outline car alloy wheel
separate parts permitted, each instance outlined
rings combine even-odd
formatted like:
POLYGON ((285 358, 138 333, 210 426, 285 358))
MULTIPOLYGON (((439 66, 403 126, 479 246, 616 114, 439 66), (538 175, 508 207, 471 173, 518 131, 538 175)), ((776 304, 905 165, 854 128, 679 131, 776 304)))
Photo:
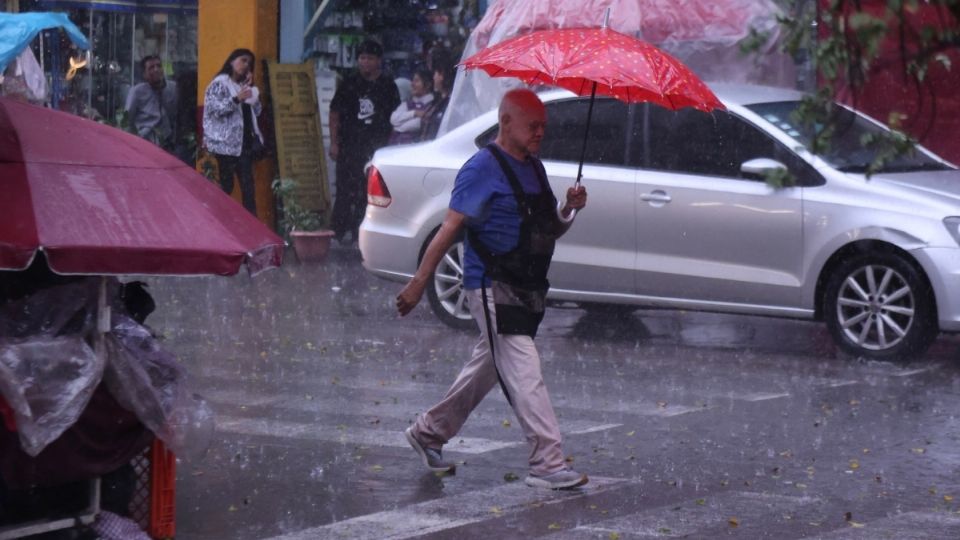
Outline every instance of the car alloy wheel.
POLYGON ((449 248, 442 258, 433 275, 432 284, 428 288, 428 298, 434 311, 442 322, 452 327, 464 329, 474 328, 475 324, 469 310, 466 291, 463 286, 463 268, 464 246, 463 241, 457 241, 449 248))
POLYGON ((915 318, 915 298, 910 286, 901 275, 891 268, 879 265, 868 265, 860 268, 846 278, 840 288, 837 309, 837 316, 847 338, 861 347, 871 350, 884 350, 895 346, 902 341, 910 330, 915 318))
POLYGON ((861 256, 841 264, 830 278, 826 291, 826 312, 827 322, 834 337, 844 350, 854 355, 880 359, 905 357, 922 353, 937 334, 936 315, 929 286, 916 269, 901 257, 894 254, 877 254, 873 256, 861 256))

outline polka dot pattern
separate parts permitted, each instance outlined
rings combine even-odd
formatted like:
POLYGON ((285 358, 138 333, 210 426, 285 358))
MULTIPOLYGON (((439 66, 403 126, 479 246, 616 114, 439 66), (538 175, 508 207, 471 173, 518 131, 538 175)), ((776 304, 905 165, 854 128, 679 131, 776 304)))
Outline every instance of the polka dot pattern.
POLYGON ((511 38, 481 51, 464 61, 462 65, 468 69, 481 69, 493 77, 515 77, 529 84, 540 84, 560 87, 581 95, 590 95, 595 82, 597 94, 611 96, 626 102, 650 102, 674 110, 690 107, 707 112, 724 107, 708 87, 684 64, 667 53, 648 43, 607 28, 576 28, 543 30, 511 38))

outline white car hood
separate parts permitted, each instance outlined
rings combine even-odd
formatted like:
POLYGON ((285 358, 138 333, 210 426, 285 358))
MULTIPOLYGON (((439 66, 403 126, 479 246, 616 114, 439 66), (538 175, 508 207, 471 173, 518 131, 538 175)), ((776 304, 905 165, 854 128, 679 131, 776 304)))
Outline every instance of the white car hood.
POLYGON ((907 173, 883 174, 878 174, 871 177, 870 182, 879 182, 891 184, 913 191, 921 192, 951 200, 960 202, 960 170, 948 170, 944 171, 927 171, 907 173))

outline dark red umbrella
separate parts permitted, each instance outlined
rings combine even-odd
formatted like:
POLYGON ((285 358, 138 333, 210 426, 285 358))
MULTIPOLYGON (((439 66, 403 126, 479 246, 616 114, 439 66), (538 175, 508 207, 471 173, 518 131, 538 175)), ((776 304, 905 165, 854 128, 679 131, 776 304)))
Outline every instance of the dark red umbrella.
POLYGON ((63 274, 92 274, 233 275, 245 263, 252 274, 282 264, 283 241, 216 186, 187 165, 147 141, 125 132, 68 114, 0 98, 0 270, 24 270, 42 249, 53 271, 63 274))
MULTIPOLYGON (((725 108, 710 89, 683 63, 650 44, 610 29, 605 24, 600 28, 575 28, 542 30, 508 39, 478 52, 461 64, 468 69, 481 69, 493 77, 515 77, 528 84, 540 84, 560 87, 581 95, 591 95, 584 143, 585 153, 593 102, 596 94, 607 95, 626 102, 649 102, 673 110, 690 107, 706 112, 725 108)), ((579 163, 582 171, 583 155, 579 163)), ((577 184, 581 180, 578 171, 577 184)))

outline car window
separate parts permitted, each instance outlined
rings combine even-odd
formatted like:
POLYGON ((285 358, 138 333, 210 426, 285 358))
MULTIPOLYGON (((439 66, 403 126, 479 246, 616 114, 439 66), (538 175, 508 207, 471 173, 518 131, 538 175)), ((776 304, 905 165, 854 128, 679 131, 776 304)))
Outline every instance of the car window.
MULTIPOLYGON (((840 105, 833 108, 831 122, 835 129, 824 152, 821 157, 840 171, 863 173, 878 156, 879 148, 864 147, 863 140, 864 136, 886 132, 887 130, 850 110, 840 105)), ((811 150, 814 136, 814 127, 800 122, 797 117, 797 111, 800 105, 799 101, 754 104, 747 107, 781 130, 811 150)), ((904 172, 926 170, 950 170, 950 167, 918 151, 891 158, 879 172, 904 172)))
POLYGON ((673 111, 648 104, 645 115, 638 114, 633 133, 634 150, 631 154, 631 161, 636 165, 651 169, 690 174, 735 178, 761 182, 764 179, 745 175, 739 170, 743 162, 756 158, 770 158, 783 163, 790 171, 801 185, 818 185, 824 181, 813 168, 769 135, 738 116, 725 111, 701 112, 690 108, 673 111))
MULTIPOLYGON (((547 127, 540 153, 541 159, 571 162, 578 162, 583 148, 583 140, 589 105, 589 99, 572 99, 547 103, 547 127)), ((590 127, 589 136, 584 162, 614 166, 621 166, 625 164, 625 154, 627 142, 627 121, 629 105, 613 99, 599 99, 595 101, 590 127)))
MULTIPOLYGON (((577 163, 583 150, 583 132, 587 117, 589 105, 589 99, 581 98, 546 103, 547 115, 547 128, 541 146, 540 159, 551 160, 577 163)), ((587 148, 584 162, 622 167, 626 162, 627 132, 629 105, 612 99, 599 99, 595 101, 587 148)), ((498 132, 498 124, 486 130, 475 139, 475 143, 479 149, 494 141, 498 132)))

